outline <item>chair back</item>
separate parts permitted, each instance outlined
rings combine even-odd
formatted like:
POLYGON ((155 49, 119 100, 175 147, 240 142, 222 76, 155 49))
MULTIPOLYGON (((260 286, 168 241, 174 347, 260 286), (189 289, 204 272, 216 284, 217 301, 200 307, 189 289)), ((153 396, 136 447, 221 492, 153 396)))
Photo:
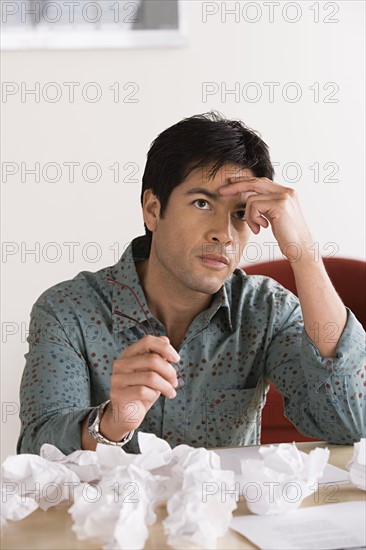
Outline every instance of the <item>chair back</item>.
MULTIPOLYGON (((331 281, 343 302, 348 307, 349 307, 366 330, 366 262, 360 260, 345 258, 323 258, 324 265, 331 281)), ((274 279, 297 296, 295 280, 292 268, 290 262, 284 259, 280 259, 269 262, 265 262, 246 266, 242 269, 249 275, 264 275, 274 279)))
MULTIPOLYGON (((337 292, 345 305, 350 308, 365 329, 366 325, 366 262, 358 260, 345 258, 322 258, 330 279, 337 292)), ((283 397, 276 389, 274 385, 270 383, 270 389, 267 395, 267 401, 262 413, 261 443, 266 444, 297 441, 315 441, 314 439, 303 435, 296 428, 283 414, 283 397)), ((249 275, 262 275, 270 277, 292 292, 297 295, 295 280, 290 261, 283 259, 247 266, 242 269, 249 275)))

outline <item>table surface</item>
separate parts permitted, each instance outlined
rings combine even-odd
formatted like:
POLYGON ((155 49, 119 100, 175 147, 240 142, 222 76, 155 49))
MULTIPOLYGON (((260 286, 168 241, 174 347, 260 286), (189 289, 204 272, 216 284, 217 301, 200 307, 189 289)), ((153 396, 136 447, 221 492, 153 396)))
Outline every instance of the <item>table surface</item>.
MULTIPOLYGON (((5 550, 24 550, 28 549, 47 550, 76 550, 80 549, 91 550, 100 550, 102 546, 93 544, 86 541, 79 541, 71 529, 72 521, 67 511, 68 506, 59 506, 50 509, 46 512, 38 509, 30 515, 22 520, 15 522, 9 522, 4 531, 0 547, 5 550)), ((336 497, 334 486, 328 485, 319 489, 319 494, 315 500, 314 495, 307 497, 302 503, 300 507, 315 506, 336 501, 343 502, 365 499, 365 493, 350 484, 341 484, 336 489, 336 497)), ((297 447, 304 452, 309 452, 316 447, 328 447, 330 451, 329 463, 344 469, 353 454, 353 446, 346 446, 330 445, 323 442, 297 443, 297 447)), ((148 549, 169 549, 163 530, 162 522, 166 516, 166 509, 164 505, 157 509, 158 520, 150 529, 150 536, 144 548, 148 549)), ((252 549, 257 547, 244 537, 229 528, 226 535, 218 540, 217 549, 252 549)), ((234 511, 234 515, 244 515, 249 513, 245 501, 241 500, 238 504, 238 508, 234 511)))

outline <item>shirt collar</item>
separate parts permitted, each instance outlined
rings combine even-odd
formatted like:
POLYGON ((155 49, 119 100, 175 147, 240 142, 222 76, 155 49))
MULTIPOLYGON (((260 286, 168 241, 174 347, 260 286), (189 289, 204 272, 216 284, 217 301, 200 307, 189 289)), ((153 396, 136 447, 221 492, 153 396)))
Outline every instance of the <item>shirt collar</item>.
POLYGON ((215 314, 221 309, 232 332, 233 329, 231 317, 231 309, 229 300, 228 295, 228 288, 231 284, 230 277, 225 283, 219 290, 215 295, 213 301, 209 307, 206 311, 206 318, 207 322, 210 322, 215 314))
MULTIPOLYGON (((152 331, 146 318, 147 317, 156 330, 157 326, 160 324, 151 313, 148 306, 145 294, 142 288, 136 268, 136 263, 145 260, 149 257, 150 247, 150 242, 148 237, 145 235, 136 238, 130 243, 120 259, 112 268, 110 278, 125 285, 128 285, 136 294, 141 304, 141 308, 132 292, 128 288, 113 284, 112 297, 112 314, 113 332, 119 332, 132 327, 141 326, 137 323, 142 323, 147 333, 152 334, 152 331), (116 310, 130 317, 130 319, 121 316, 116 313, 116 310), (146 313, 146 317, 142 310, 142 307, 146 313)), ((230 304, 226 287, 230 284, 230 278, 219 290, 214 296, 214 298, 209 308, 200 314, 208 324, 221 307, 231 330, 232 326, 230 309, 230 304)))
POLYGON ((141 307, 132 291, 117 284, 113 284, 112 303, 112 314, 113 332, 119 332, 132 327, 138 326, 141 322, 148 334, 153 334, 146 319, 147 316, 150 322, 155 321, 149 309, 145 295, 140 282, 136 267, 136 263, 144 260, 149 257, 149 242, 147 236, 142 236, 134 239, 129 245, 118 262, 113 267, 111 273, 111 279, 129 286, 136 294, 141 304, 141 307), (116 310, 130 317, 130 319, 121 316, 116 313, 116 310), (142 309, 146 312, 146 317, 142 309))

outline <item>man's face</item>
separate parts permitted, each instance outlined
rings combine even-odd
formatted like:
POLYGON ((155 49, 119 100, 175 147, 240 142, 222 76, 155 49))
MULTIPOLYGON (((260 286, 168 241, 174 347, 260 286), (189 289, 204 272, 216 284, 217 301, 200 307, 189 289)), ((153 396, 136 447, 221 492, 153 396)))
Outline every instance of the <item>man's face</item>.
MULTIPOLYGON (((240 168, 235 165, 227 165, 218 171, 214 178, 208 179, 209 168, 201 168, 191 173, 187 179, 173 190, 162 218, 157 213, 154 226, 151 252, 159 267, 170 280, 172 285, 211 295, 218 291, 240 262, 245 244, 247 243, 251 232, 247 224, 244 220, 246 199, 251 193, 245 195, 221 196, 218 191, 220 187, 228 183, 228 177, 240 174, 240 168)), ((157 200, 156 208, 160 213, 160 206, 157 200)), ((253 175, 251 171, 246 170, 246 174, 253 175)))

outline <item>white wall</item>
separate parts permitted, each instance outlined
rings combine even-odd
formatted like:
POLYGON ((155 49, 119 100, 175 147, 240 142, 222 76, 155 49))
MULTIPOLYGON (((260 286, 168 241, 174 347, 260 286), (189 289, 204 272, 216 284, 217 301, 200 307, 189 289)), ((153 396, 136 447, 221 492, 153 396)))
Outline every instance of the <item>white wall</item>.
MULTIPOLYGON (((95 271, 117 261, 126 243, 144 230, 138 201, 146 151, 157 134, 183 117, 216 108, 230 118, 238 117, 260 132, 270 147, 273 161, 282 163, 275 180, 298 190, 309 225, 321 253, 364 259, 364 233, 364 48, 363 37, 364 3, 359 1, 329 3, 339 7, 338 23, 325 23, 325 2, 319 2, 320 22, 314 23, 313 2, 290 3, 301 7, 302 16, 297 23, 288 23, 281 14, 284 2, 276 9, 274 23, 269 21, 269 8, 262 2, 255 3, 262 9, 262 18, 255 24, 241 17, 239 23, 230 15, 225 22, 223 11, 202 21, 203 2, 186 1, 189 32, 189 45, 183 49, 2 52, 2 77, 4 82, 25 82, 30 89, 38 81, 42 87, 49 82, 58 82, 65 91, 59 103, 35 102, 31 96, 22 104, 19 94, 2 103, 3 132, 2 161, 27 164, 56 162, 63 166, 63 178, 57 183, 35 182, 31 175, 22 183, 19 174, 2 183, 2 239, 8 251, 14 242, 14 255, 2 255, 2 401, 2 458, 14 452, 19 429, 17 413, 19 385, 27 349, 24 331, 28 326, 31 306, 43 290, 84 270, 95 271), (64 81, 81 83, 97 82, 104 92, 99 103, 87 103, 77 91, 74 104, 68 101, 64 81), (99 163, 103 175, 98 183, 83 181, 79 167, 74 184, 70 182, 63 162, 99 163), (139 86, 138 103, 114 103, 109 85, 135 82, 139 86), (114 183, 110 166, 117 162, 122 167, 129 162, 138 164, 137 183, 114 183), (236 103, 234 95, 212 95, 203 103, 202 90, 203 82, 215 82, 221 90, 234 88, 236 82, 243 93, 236 103), (302 89, 302 98, 296 102, 283 99, 282 92, 290 81, 302 89), (255 81, 263 96, 257 103, 248 101, 244 85, 255 81), (282 167, 291 162, 298 163, 303 173, 297 184, 288 180, 296 175, 294 169, 282 174, 282 167), (325 182, 324 178, 331 170, 321 168, 327 163, 336 163, 339 171, 333 176, 339 182, 325 182), (339 87, 334 104, 323 100, 335 87, 322 88, 331 81, 339 87), (278 82, 273 102, 269 101, 268 88, 264 82, 278 82), (102 254, 97 262, 92 262, 95 249, 83 246, 96 242, 102 254), (320 164, 320 181, 316 182, 310 166, 320 164), (78 243, 73 262, 66 242, 78 243), (319 82, 319 102, 314 102, 314 92, 308 88, 319 82), (27 249, 34 249, 37 242, 41 253, 24 255, 27 249), (53 262, 57 249, 47 246, 56 242, 61 258, 53 262), (327 242, 336 244, 326 251, 327 242)), ((262 260, 268 259, 269 246, 263 244, 274 240, 268 229, 253 240, 261 244, 262 260)), ((286 18, 295 18, 294 7, 290 7, 286 18)), ((246 19, 253 19, 255 11, 248 11, 246 19)), ((226 2, 227 8, 234 6, 235 2, 226 2)), ((250 260, 256 252, 252 246, 250 260)), ((240 2, 241 10, 248 3, 240 2)), ((253 95, 253 86, 246 91, 253 95)), ((294 89, 287 89, 291 98, 294 89)), ((121 92, 126 96, 130 89, 121 92)))

